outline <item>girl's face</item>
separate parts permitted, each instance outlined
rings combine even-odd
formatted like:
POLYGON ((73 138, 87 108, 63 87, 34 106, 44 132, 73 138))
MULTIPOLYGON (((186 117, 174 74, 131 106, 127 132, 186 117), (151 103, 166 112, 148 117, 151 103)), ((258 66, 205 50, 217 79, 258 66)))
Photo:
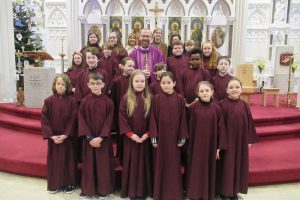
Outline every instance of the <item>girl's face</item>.
POLYGON ((154 39, 158 41, 161 39, 162 35, 162 31, 161 30, 157 30, 154 34, 154 39))
POLYGON ((242 88, 240 82, 236 80, 232 80, 234 81, 231 81, 228 83, 227 90, 228 97, 231 99, 235 99, 233 100, 239 99, 240 95, 242 91, 242 88))
POLYGON ((201 55, 198 53, 194 54, 193 53, 190 57, 189 61, 189 65, 193 68, 199 68, 201 66, 202 58, 201 60, 201 55))
POLYGON ((195 46, 191 44, 187 44, 189 45, 185 45, 185 48, 186 52, 190 52, 195 46))
POLYGON ((115 32, 111 32, 113 33, 110 33, 108 40, 108 42, 114 46, 117 44, 117 36, 115 32))
POLYGON ((211 99, 213 94, 213 90, 207 85, 203 84, 202 83, 199 87, 198 91, 198 95, 200 99, 204 102, 209 102, 211 99))
POLYGON ((127 75, 132 75, 130 74, 134 71, 135 67, 135 64, 133 60, 127 60, 125 65, 122 65, 123 72, 127 75))
POLYGON ((203 52, 204 56, 209 57, 211 55, 212 51, 212 45, 209 43, 204 43, 203 48, 203 52))
POLYGON ((89 52, 87 52, 86 55, 86 62, 89 67, 89 68, 93 68, 97 66, 98 58, 97 56, 89 52))
POLYGON ((65 94, 66 88, 66 84, 63 80, 62 77, 58 77, 55 84, 55 88, 57 92, 57 94, 61 94, 59 95, 65 94))
POLYGON ((169 76, 165 76, 161 79, 160 84, 160 85, 164 93, 171 94, 174 92, 174 89, 176 82, 174 82, 169 76))
POLYGON ((134 46, 132 45, 136 45, 136 37, 132 35, 131 35, 128 40, 128 44, 134 46))
POLYGON ((134 91, 138 92, 142 92, 145 88, 146 83, 146 79, 145 75, 139 74, 137 74, 137 75, 133 77, 132 82, 132 84, 134 91))
POLYGON ((217 69, 218 69, 220 74, 224 75, 227 74, 230 66, 229 62, 225 59, 221 59, 218 63, 217 69))
POLYGON ((90 79, 88 83, 88 86, 93 94, 98 95, 102 94, 101 93, 101 91, 105 84, 100 80, 98 80, 90 79))
POLYGON ((73 60, 75 64, 75 65, 79 65, 82 64, 82 57, 80 55, 76 54, 74 54, 73 59, 73 60))
POLYGON ((96 35, 97 34, 90 34, 88 39, 90 44, 94 44, 98 43, 98 39, 96 35))
POLYGON ((179 37, 177 36, 175 36, 173 37, 171 42, 174 43, 175 42, 180 41, 179 37))
POLYGON ((174 56, 181 56, 183 53, 183 49, 182 45, 175 45, 174 44, 173 49, 172 51, 174 56))

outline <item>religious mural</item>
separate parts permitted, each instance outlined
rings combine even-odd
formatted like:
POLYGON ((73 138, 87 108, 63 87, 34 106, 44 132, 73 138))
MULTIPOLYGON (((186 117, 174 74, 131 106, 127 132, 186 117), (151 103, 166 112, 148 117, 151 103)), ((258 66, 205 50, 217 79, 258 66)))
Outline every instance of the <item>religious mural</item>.
POLYGON ((181 24, 182 18, 180 17, 169 17, 168 34, 169 32, 168 39, 169 41, 171 37, 171 36, 175 34, 177 34, 181 35, 181 24))
POLYGON ((225 39, 225 33, 223 29, 221 28, 223 27, 216 27, 214 31, 212 32, 211 39, 214 44, 216 48, 220 48, 224 43, 225 39))
POLYGON ((132 30, 132 32, 136 34, 137 35, 139 35, 139 31, 144 28, 144 17, 137 17, 135 16, 131 18, 132 20, 131 26, 132 30))
POLYGON ((195 46, 199 48, 201 48, 201 44, 203 39, 203 26, 204 18, 200 17, 192 17, 191 20, 191 34, 190 38, 195 41, 195 46))
POLYGON ((110 16, 110 32, 116 32, 122 39, 122 16, 110 16))

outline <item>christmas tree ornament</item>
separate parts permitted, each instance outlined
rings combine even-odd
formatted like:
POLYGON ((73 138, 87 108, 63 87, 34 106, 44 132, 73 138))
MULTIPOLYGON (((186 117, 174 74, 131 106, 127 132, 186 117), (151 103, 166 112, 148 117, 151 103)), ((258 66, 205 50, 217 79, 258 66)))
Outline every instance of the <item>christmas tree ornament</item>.
POLYGON ((22 34, 18 33, 17 35, 16 33, 16 38, 20 41, 21 41, 23 37, 22 34))

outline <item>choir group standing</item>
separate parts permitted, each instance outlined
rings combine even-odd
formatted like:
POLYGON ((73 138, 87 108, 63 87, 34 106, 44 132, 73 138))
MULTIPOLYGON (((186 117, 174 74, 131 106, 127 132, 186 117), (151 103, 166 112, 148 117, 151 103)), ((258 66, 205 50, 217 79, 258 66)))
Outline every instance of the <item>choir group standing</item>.
POLYGON ((219 56, 211 41, 204 42, 202 49, 194 47, 194 42, 190 40, 183 45, 179 35, 173 35, 170 47, 161 41, 161 29, 154 30, 153 34, 147 29, 142 29, 138 37, 131 33, 126 48, 122 45, 120 36, 114 32, 110 33, 108 41, 100 48, 99 43, 101 32, 93 26, 89 32, 87 45, 79 52, 74 52, 72 65, 66 73, 57 75, 53 82, 53 95, 45 99, 41 120, 43 137, 48 140, 47 170, 48 174, 48 189, 52 194, 62 190, 68 193, 73 192, 77 181, 77 163, 82 161, 81 190, 80 198, 97 196, 101 199, 107 199, 114 192, 115 182, 115 158, 113 144, 117 144, 117 156, 122 164, 121 197, 129 197, 136 200, 151 197, 155 200, 182 200, 185 194, 191 200, 212 200, 217 196, 223 199, 237 199, 237 193, 247 193, 248 183, 248 145, 258 141, 249 106, 239 98, 242 90, 241 82, 228 74, 230 63, 229 57, 219 56))

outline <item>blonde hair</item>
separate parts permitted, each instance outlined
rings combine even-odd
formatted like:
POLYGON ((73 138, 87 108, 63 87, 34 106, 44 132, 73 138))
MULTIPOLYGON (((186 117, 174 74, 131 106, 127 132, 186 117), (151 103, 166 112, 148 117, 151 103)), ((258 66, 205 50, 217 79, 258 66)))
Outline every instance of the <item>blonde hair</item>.
POLYGON ((142 93, 142 94, 144 101, 145 116, 146 117, 148 116, 150 112, 151 102, 151 94, 149 90, 148 85, 147 79, 145 75, 142 71, 138 70, 135 70, 131 75, 129 80, 129 84, 128 89, 126 94, 127 98, 127 114, 130 118, 132 116, 136 106, 136 95, 133 86, 133 80, 135 76, 139 75, 143 75, 145 78, 145 88, 142 93))
POLYGON ((212 53, 211 53, 208 65, 208 69, 217 69, 218 59, 218 55, 215 47, 212 41, 208 40, 209 41, 204 42, 202 46, 202 51, 205 44, 211 44, 212 48, 212 53))

